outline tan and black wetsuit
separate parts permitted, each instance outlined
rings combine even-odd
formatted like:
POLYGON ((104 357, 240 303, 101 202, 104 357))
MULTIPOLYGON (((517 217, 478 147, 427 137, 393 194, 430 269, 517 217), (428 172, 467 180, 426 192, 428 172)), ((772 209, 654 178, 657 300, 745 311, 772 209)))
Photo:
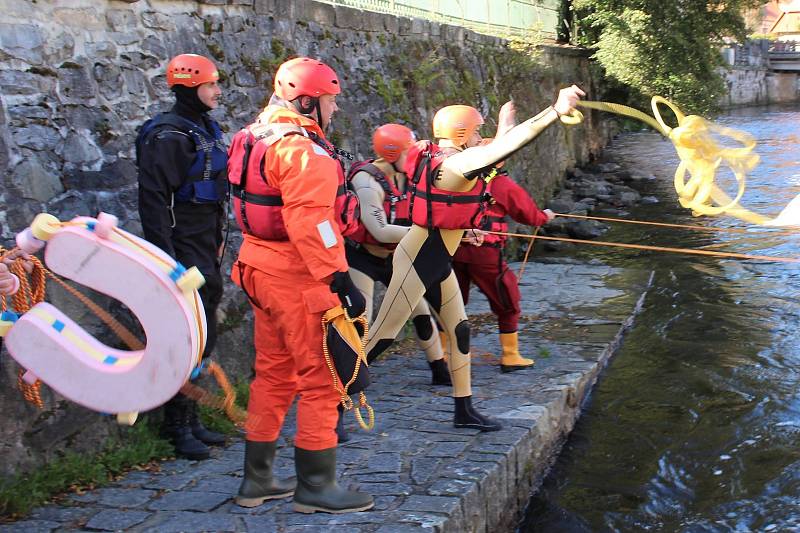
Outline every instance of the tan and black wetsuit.
MULTIPOLYGON (((359 198, 361 222, 374 241, 391 245, 398 243, 408 233, 410 221, 406 218, 399 220, 388 220, 386 209, 386 193, 382 185, 366 171, 359 171, 352 177, 351 184, 359 198)), ((380 282, 388 287, 392 273, 392 257, 393 247, 369 242, 356 242, 348 239, 346 249, 350 275, 355 285, 363 294, 367 303, 366 315, 371 321, 375 281, 380 282)), ((425 299, 420 299, 410 314, 418 344, 424 351, 434 373, 434 384, 450 384, 436 327, 425 299)), ((406 175, 381 158, 371 162, 398 191, 405 192, 406 186, 406 175)), ((401 202, 409 201, 405 198, 401 202)))
MULTIPOLYGON (((381 306, 370 331, 366 349, 369 357, 374 358, 391 344, 419 302, 424 296, 448 338, 450 349, 449 367, 453 384, 453 394, 456 402, 455 427, 471 427, 487 431, 500 429, 500 424, 477 413, 471 404, 470 330, 457 280, 451 266, 451 260, 463 235, 463 230, 431 229, 414 224, 400 241, 394 253, 392 278, 381 306)), ((517 126, 490 144, 467 149, 447 157, 439 168, 434 183, 436 188, 456 192, 470 191, 476 186, 475 179, 529 143, 559 117, 551 107, 517 126)))

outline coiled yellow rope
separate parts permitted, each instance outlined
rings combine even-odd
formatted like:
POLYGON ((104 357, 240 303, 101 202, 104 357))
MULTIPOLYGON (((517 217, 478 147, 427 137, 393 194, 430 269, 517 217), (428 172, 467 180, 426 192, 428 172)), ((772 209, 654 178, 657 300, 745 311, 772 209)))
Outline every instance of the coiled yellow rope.
POLYGON ((361 428, 368 431, 374 429, 375 419, 374 409, 368 404, 366 396, 363 391, 359 391, 359 403, 355 403, 349 393, 349 388, 356 380, 362 366, 368 366, 365 348, 368 331, 368 324, 365 314, 352 319, 340 305, 324 313, 322 318, 323 340, 323 356, 332 378, 333 387, 340 396, 340 403, 345 411, 353 409, 357 422, 361 428), (336 326, 343 339, 356 352, 356 360, 353 373, 347 383, 343 383, 336 370, 334 361, 328 345, 327 338, 328 328, 336 326), (368 417, 368 422, 364 420, 360 410, 365 407, 368 417), (359 335, 354 324, 360 324, 363 333, 359 335))
MULTIPOLYGON (((800 226, 800 195, 792 200, 776 218, 769 218, 744 208, 739 203, 744 194, 747 174, 759 163, 759 156, 753 151, 756 145, 755 139, 748 133, 721 126, 696 115, 687 116, 674 104, 660 96, 654 96, 651 101, 653 117, 628 106, 606 102, 582 101, 577 104, 581 107, 618 114, 642 121, 671 140, 681 161, 674 174, 674 183, 680 204, 691 210, 695 216, 728 214, 753 224, 772 226, 800 226), (737 182, 737 190, 733 199, 715 183, 717 173, 725 167, 731 171, 737 182), (659 105, 667 106, 677 118, 678 126, 674 128, 667 125, 660 112, 659 105)), ((561 121, 569 125, 581 123, 584 115, 576 109, 572 114, 562 116, 561 121)))

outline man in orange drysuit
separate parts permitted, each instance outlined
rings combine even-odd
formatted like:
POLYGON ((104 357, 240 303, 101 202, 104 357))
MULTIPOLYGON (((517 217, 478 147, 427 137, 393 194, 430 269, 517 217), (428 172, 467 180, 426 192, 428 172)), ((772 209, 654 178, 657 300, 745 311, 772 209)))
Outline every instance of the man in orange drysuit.
MULTIPOLYGON (((336 434, 338 395, 333 388, 332 377, 323 357, 321 319, 326 310, 342 305, 352 317, 363 314, 366 302, 349 278, 339 215, 336 211, 337 191, 344 182, 344 173, 333 146, 325 138, 324 132, 337 108, 335 100, 341 89, 336 73, 324 63, 308 58, 295 58, 282 64, 275 75, 274 95, 256 122, 247 127, 258 143, 249 153, 249 165, 256 165, 241 197, 229 167, 233 198, 241 198, 240 209, 246 210, 243 231, 245 238, 231 277, 250 297, 255 317, 255 378, 250 387, 244 478, 235 502, 250 507, 294 493, 294 510, 301 512, 342 512, 367 510, 373 506, 373 497, 361 492, 345 490, 336 484, 336 434), (272 478, 272 468, 277 440, 286 414, 298 396, 295 448, 296 485, 272 478), (260 197, 249 187, 266 186, 260 197)), ((235 137, 231 151, 238 147, 235 137)))

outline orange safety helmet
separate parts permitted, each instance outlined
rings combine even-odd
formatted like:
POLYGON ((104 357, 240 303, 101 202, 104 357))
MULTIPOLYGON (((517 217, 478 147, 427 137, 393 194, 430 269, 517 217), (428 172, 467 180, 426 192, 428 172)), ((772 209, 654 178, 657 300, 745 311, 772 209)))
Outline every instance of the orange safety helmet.
POLYGON ((338 95, 341 91, 339 80, 334 70, 327 65, 317 60, 305 57, 299 57, 287 61, 280 65, 275 75, 274 89, 277 96, 285 101, 291 101, 301 96, 319 97, 324 94, 338 95))
POLYGON ((448 139, 454 142, 458 146, 463 146, 471 136, 484 122, 483 118, 476 108, 464 105, 451 105, 440 109, 435 115, 433 121, 433 127, 434 137, 438 139, 448 139))
POLYGON ((377 128, 373 135, 373 148, 375 153, 387 162, 392 163, 396 162, 400 157, 401 153, 414 143, 416 139, 412 130, 407 127, 397 124, 386 124, 377 128))
POLYGON ((195 54, 182 54, 171 59, 167 67, 167 83, 170 88, 176 85, 183 85, 189 87, 195 87, 205 83, 219 80, 219 73, 215 64, 209 59, 203 56, 195 54))

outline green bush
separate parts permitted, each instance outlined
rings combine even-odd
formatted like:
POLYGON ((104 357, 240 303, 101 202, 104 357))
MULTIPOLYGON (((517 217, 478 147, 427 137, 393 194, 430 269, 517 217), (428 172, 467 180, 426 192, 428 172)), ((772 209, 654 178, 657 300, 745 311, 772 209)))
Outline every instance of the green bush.
POLYGON ((57 495, 68 491, 98 487, 112 481, 131 467, 171 456, 174 452, 170 443, 159 436, 158 431, 148 420, 142 420, 132 427, 123 429, 119 437, 110 438, 102 452, 92 455, 69 452, 30 473, 20 475, 7 481, 0 486, 0 516, 8 518, 20 517, 26 514, 34 507, 42 505, 57 495))
POLYGON ((724 93, 724 84, 718 69, 724 64, 719 50, 725 36, 744 40, 746 28, 742 14, 744 10, 761 6, 761 0, 712 0, 705 2, 682 0, 575 0, 573 4, 582 29, 580 43, 596 50, 595 57, 604 68, 609 77, 633 89, 630 102, 640 108, 648 108, 650 96, 660 95, 678 104, 685 112, 703 114, 715 109, 719 99, 724 93))

